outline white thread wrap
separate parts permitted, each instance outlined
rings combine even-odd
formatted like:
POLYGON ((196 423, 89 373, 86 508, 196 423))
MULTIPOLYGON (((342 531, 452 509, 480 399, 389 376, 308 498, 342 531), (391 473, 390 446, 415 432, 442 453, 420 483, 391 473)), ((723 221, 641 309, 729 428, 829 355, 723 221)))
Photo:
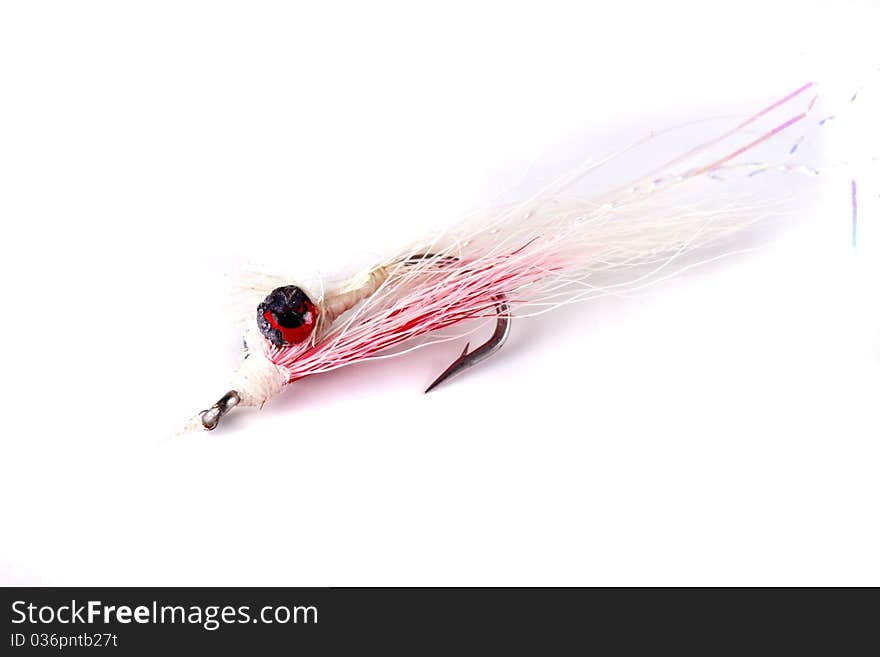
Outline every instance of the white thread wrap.
POLYGON ((321 305, 322 320, 328 328, 337 318, 374 293, 388 277, 388 270, 381 266, 370 271, 364 276, 357 277, 348 281, 345 285, 322 300, 321 305))
POLYGON ((264 349, 264 339, 255 326, 246 333, 245 340, 247 348, 247 355, 234 375, 230 386, 239 394, 242 406, 261 406, 274 396, 279 393, 290 377, 289 371, 272 363, 266 356, 264 349))

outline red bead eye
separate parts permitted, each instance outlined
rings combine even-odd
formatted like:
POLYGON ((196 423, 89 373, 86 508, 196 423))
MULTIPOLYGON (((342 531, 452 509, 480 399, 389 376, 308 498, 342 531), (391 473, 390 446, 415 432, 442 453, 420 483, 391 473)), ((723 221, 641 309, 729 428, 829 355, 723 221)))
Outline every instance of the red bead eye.
POLYGON ((263 335, 276 346, 283 347, 303 342, 312 334, 317 318, 317 312, 314 305, 301 289, 295 286, 285 286, 272 291, 259 306, 257 319, 258 325, 263 335))

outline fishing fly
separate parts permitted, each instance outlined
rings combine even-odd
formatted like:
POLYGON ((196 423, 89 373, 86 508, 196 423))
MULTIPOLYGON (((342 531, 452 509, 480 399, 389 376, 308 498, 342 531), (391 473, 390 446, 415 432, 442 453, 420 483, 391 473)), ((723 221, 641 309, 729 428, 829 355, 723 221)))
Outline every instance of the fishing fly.
MULTIPOLYGON (((412 348, 440 340, 441 330, 480 318, 495 324, 490 339, 473 349, 467 343, 460 355, 426 388, 429 392, 501 350, 510 333, 514 316, 535 316, 565 305, 605 295, 627 293, 662 279, 685 257, 774 213, 771 207, 758 203, 744 204, 718 194, 710 198, 677 201, 696 180, 720 177, 736 166, 751 172, 767 170, 770 165, 739 161, 744 154, 804 120, 816 99, 809 82, 712 138, 657 166, 627 185, 587 198, 566 193, 575 182, 610 161, 612 157, 583 167, 522 202, 505 206, 477 219, 471 219, 433 238, 419 242, 326 290, 268 276, 259 302, 245 331, 245 354, 228 390, 216 403, 196 416, 194 423, 206 430, 215 430, 223 416, 238 406, 260 407, 289 385, 307 377, 378 357, 406 354, 412 348)), ((791 170, 794 147, 777 167, 791 170)))

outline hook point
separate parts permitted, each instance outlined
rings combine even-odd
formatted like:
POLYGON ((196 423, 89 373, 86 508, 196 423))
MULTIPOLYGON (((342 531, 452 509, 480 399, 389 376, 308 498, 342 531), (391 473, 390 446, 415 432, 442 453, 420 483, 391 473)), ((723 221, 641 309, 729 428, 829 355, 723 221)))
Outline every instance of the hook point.
POLYGON ((499 295, 493 298, 497 314, 496 328, 492 336, 484 343, 469 353, 470 342, 466 344, 460 356, 430 384, 424 392, 426 394, 447 380, 487 358, 496 352, 506 341, 510 332, 511 319, 509 313, 509 308, 503 295, 499 295))

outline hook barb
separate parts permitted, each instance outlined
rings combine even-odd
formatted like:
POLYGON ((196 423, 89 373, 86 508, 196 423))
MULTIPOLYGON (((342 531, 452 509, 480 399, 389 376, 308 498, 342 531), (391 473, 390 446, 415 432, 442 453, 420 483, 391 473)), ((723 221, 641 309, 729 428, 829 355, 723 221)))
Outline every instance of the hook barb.
POLYGON ((506 341, 510 332, 511 322, 508 303, 503 295, 498 295, 493 298, 497 315, 496 326, 492 336, 483 344, 469 352, 470 343, 466 344, 460 356, 443 372, 431 383, 425 391, 427 393, 434 389, 442 383, 484 360, 499 350, 506 341))

